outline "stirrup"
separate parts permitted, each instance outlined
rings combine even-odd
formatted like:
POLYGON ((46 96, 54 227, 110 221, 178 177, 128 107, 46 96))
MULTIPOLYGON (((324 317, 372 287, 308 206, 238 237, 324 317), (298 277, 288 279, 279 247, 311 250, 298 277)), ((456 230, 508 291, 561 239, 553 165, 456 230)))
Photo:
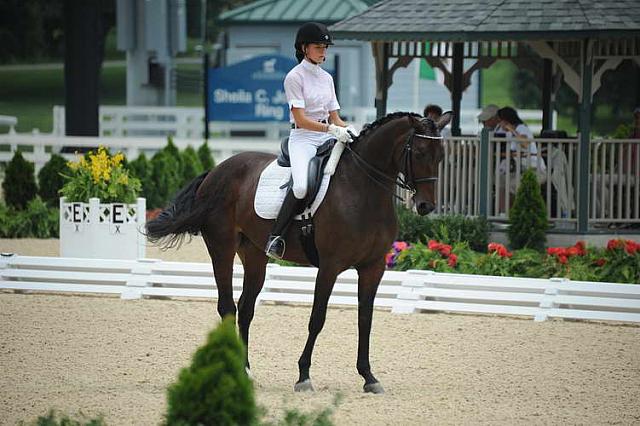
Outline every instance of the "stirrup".
POLYGON ((265 254, 270 258, 277 260, 282 260, 285 251, 286 245, 285 241, 283 237, 278 235, 270 235, 265 250, 265 254))

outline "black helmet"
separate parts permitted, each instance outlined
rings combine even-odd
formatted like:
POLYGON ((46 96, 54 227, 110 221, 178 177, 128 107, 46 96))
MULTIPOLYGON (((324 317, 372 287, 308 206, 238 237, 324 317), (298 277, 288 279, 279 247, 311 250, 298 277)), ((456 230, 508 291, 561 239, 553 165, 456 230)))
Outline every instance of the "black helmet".
POLYGON ((333 45, 333 42, 330 34, 327 28, 324 24, 312 22, 309 22, 302 25, 298 30, 296 37, 294 46, 296 51, 296 56, 300 62, 304 56, 302 48, 303 44, 315 43, 333 45))

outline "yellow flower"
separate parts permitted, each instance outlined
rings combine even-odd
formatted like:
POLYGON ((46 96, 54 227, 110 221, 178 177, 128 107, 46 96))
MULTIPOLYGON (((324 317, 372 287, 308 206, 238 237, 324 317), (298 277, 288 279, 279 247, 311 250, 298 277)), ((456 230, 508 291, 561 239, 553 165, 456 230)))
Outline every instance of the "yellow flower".
POLYGON ((124 174, 123 174, 119 176, 117 183, 120 184, 124 185, 128 185, 129 181, 128 175, 124 174))
POLYGON ((124 156, 121 152, 118 152, 117 154, 112 157, 112 165, 113 167, 117 167, 123 160, 124 156))

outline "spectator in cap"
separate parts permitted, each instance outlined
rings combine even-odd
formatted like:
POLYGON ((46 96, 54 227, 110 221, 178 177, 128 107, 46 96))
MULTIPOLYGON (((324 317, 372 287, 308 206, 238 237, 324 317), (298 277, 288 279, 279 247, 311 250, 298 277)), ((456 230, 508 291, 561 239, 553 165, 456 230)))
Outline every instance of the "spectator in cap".
POLYGON ((477 117, 478 121, 482 123, 484 128, 494 132, 495 133, 502 134, 506 133, 504 129, 501 128, 500 123, 500 119, 498 116, 498 112, 500 108, 494 104, 490 104, 485 106, 477 117))

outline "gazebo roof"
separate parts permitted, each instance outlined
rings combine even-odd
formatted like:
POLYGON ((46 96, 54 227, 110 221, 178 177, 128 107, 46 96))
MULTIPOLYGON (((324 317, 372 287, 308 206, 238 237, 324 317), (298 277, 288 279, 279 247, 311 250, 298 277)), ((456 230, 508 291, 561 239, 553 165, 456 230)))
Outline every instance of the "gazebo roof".
POLYGON ((272 24, 295 23, 314 21, 328 23, 337 22, 353 15, 364 11, 379 0, 261 0, 230 10, 220 15, 219 22, 226 25, 235 24, 272 24))
POLYGON ((357 15, 344 19, 330 28, 335 38, 377 41, 414 41, 435 40, 458 41, 502 40, 525 40, 581 39, 589 37, 634 37, 640 35, 640 1, 636 0, 413 0, 385 0, 357 15))

